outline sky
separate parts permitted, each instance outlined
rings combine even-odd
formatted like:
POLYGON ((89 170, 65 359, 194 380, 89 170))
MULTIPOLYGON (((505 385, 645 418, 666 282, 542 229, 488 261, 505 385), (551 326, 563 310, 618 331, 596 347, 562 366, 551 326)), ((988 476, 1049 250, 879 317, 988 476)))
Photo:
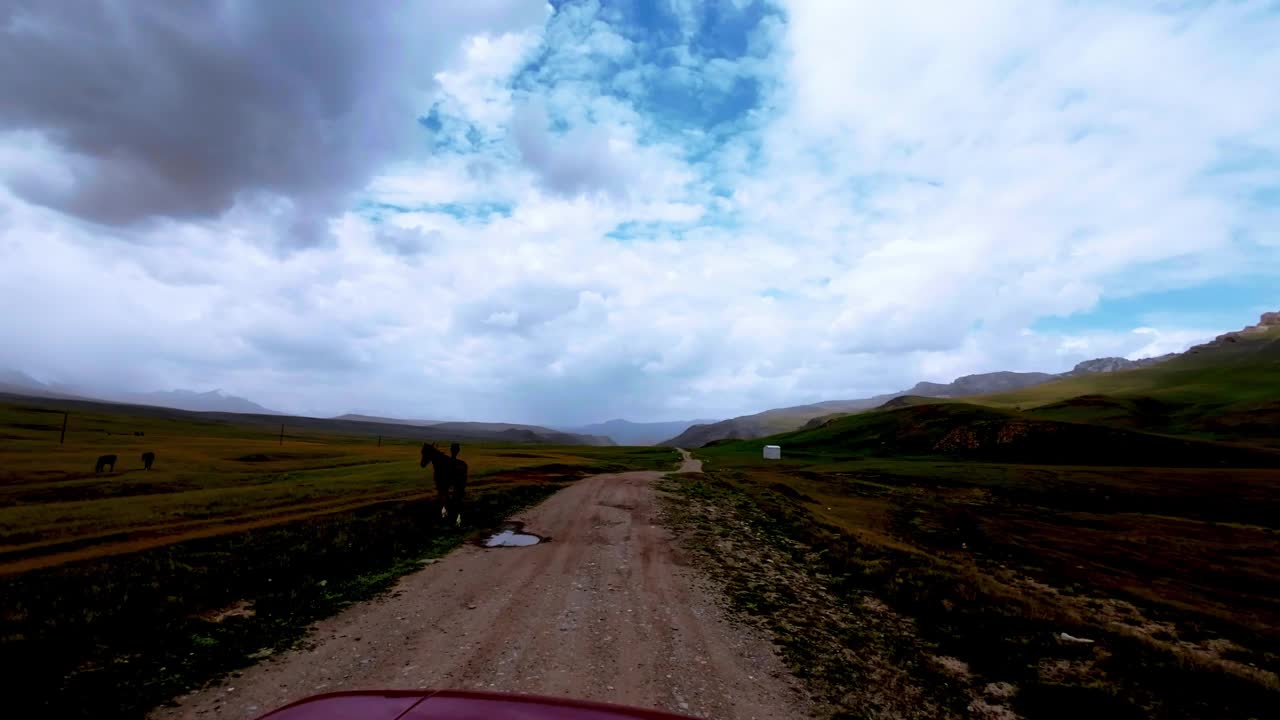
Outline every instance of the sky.
POLYGON ((125 391, 219 388, 286 412, 572 424, 622 417, 638 421, 731 416, 786 405, 873 395, 980 371, 1064 371, 1085 358, 1168 353, 1250 323, 1280 303, 1280 4, 1255 2, 1029 0, 766 2, 730 0, 617 3, 490 0, 386 3, 214 0, 205 3, 0 1, 0 365, 48 381, 125 391))

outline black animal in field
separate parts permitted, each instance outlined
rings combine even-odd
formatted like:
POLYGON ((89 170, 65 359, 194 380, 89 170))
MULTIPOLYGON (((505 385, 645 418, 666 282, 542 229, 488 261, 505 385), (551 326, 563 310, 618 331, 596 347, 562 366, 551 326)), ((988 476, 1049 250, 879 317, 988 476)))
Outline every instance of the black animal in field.
POLYGON ((100 456, 98 459, 95 468, 95 472, 99 473, 109 466, 111 472, 114 472, 114 466, 117 460, 117 455, 113 454, 100 456))
POLYGON ((146 452, 140 455, 144 466, 144 470, 150 470, 155 459, 155 452, 146 452))
POLYGON ((433 463, 435 484, 441 505, 441 517, 446 519, 451 515, 456 515, 455 524, 461 525, 461 511, 465 496, 468 468, 466 462, 456 458, 460 447, 455 443, 451 450, 453 456, 447 456, 432 444, 424 443, 422 447, 420 468, 433 463))

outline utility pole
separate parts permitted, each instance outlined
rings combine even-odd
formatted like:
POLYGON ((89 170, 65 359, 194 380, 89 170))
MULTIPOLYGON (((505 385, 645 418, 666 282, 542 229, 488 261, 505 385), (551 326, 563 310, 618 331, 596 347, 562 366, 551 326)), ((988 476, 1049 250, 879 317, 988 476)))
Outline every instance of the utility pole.
POLYGON ((279 443, 281 447, 283 443, 284 432, 284 428, 285 428, 284 424, 281 424, 279 443))
POLYGON ((382 437, 380 434, 378 437, 378 442, 377 446, 380 448, 382 445, 382 437))
POLYGON ((64 444, 67 425, 68 419, 68 413, 64 411, 64 418, 61 430, 60 441, 60 445, 64 444))

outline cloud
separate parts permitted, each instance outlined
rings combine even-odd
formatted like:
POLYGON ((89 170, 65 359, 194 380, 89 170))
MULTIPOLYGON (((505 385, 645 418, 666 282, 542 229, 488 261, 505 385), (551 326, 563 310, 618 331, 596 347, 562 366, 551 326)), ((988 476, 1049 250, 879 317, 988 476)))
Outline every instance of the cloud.
POLYGON ((512 114, 511 92, 508 82, 513 73, 536 46, 540 39, 539 34, 531 30, 521 33, 507 33, 499 36, 475 35, 465 45, 463 62, 458 68, 440 71, 434 76, 441 89, 441 105, 444 111, 463 118, 491 132, 507 122, 512 114))
MULTIPOLYGON (((976 1, 959 5, 682 3, 641 16, 625 4, 485 5, 473 12, 388 6, 327 32, 333 43, 304 58, 251 42, 270 21, 205 5, 206 24, 173 9, 127 8, 120 28, 171 24, 136 41, 114 32, 86 39, 106 68, 127 69, 132 47, 151 89, 137 111, 82 94, 96 121, 61 115, 52 99, 100 76, 77 51, 55 59, 51 87, 34 92, 28 79, 0 78, 21 102, 0 104, 0 303, 19 309, 0 316, 0 364, 58 379, 129 389, 221 387, 269 406, 297 411, 574 423, 619 416, 640 420, 736 414, 824 399, 859 397, 990 370, 1061 371, 1088 357, 1157 355, 1221 333, 1223 317, 1247 323, 1269 302, 1280 257, 1274 231, 1280 180, 1280 98, 1269 87, 1280 70, 1279 19, 1251 2, 1198 8, 976 1), (271 99, 235 92, 213 118, 232 117, 237 132, 211 126, 179 104, 199 88, 159 82, 188 66, 188 50, 204 48, 232 68, 276 68, 240 81, 271 99), (315 122, 256 141, 238 112, 274 127, 302 111, 315 122), (338 57, 370 82, 315 87, 338 57), (332 158, 312 151, 328 126, 371 131, 341 138, 332 158), (272 252, 299 239, 299 218, 330 242, 272 252), (153 115, 186 121, 158 133, 151 153, 153 115), (1235 281, 1255 289, 1228 295, 1216 291, 1235 281), (189 177, 169 164, 208 169, 189 177), (442 13, 437 22, 399 12, 442 13)), ((75 24, 33 4, 26 16, 43 17, 59 42, 75 24)))
POLYGON ((23 198, 99 224, 127 225, 153 218, 204 219, 220 216, 245 196, 265 194, 287 199, 300 243, 313 243, 326 216, 412 138, 414 109, 428 90, 435 70, 451 62, 461 41, 477 31, 523 28, 544 18, 540 3, 486 1, 455 9, 429 3, 409 6, 290 2, 247 4, 229 1, 194 4, 9 2, 0 16, 4 42, 0 42, 0 128, 39 134, 44 145, 42 167, 19 167, 6 179, 11 189, 23 198))
POLYGON ((557 137, 548 130, 548 115, 539 105, 527 105, 519 111, 513 121, 512 133, 521 158, 539 177, 547 189, 560 194, 571 195, 586 192, 602 191, 617 196, 625 195, 628 183, 628 168, 618 155, 619 148, 603 130, 598 128, 583 129, 557 137))
POLYGON ((1266 217, 1240 201, 1239 183, 1257 188, 1259 175, 1220 170, 1234 142, 1274 153, 1280 104, 1265 88, 1280 56, 1266 38, 1280 28, 1280 21, 1257 5, 1217 6, 1197 15, 1058 3, 1008 4, 976 2, 944 8, 798 3, 788 7, 785 50, 789 58, 777 99, 783 111, 763 133, 763 163, 734 179, 735 198, 753 226, 797 234, 810 246, 838 259, 830 285, 848 308, 830 330, 855 345, 878 346, 885 327, 923 327, 920 342, 938 339, 953 345, 975 326, 1017 329, 1042 316, 1087 311, 1103 296, 1208 282, 1276 257, 1237 240, 1261 230, 1266 217), (943 336, 930 328, 941 317, 943 336))

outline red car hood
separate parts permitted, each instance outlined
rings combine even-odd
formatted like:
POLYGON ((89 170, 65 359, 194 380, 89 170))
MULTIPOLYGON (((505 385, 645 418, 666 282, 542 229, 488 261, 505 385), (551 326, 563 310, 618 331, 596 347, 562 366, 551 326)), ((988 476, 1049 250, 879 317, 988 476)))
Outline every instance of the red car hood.
POLYGON ((405 691, 388 690, 340 692, 311 696, 263 715, 258 720, 550 720, 693 720, 689 717, 659 711, 606 704, 529 695, 488 692, 452 690, 427 690, 405 691))

